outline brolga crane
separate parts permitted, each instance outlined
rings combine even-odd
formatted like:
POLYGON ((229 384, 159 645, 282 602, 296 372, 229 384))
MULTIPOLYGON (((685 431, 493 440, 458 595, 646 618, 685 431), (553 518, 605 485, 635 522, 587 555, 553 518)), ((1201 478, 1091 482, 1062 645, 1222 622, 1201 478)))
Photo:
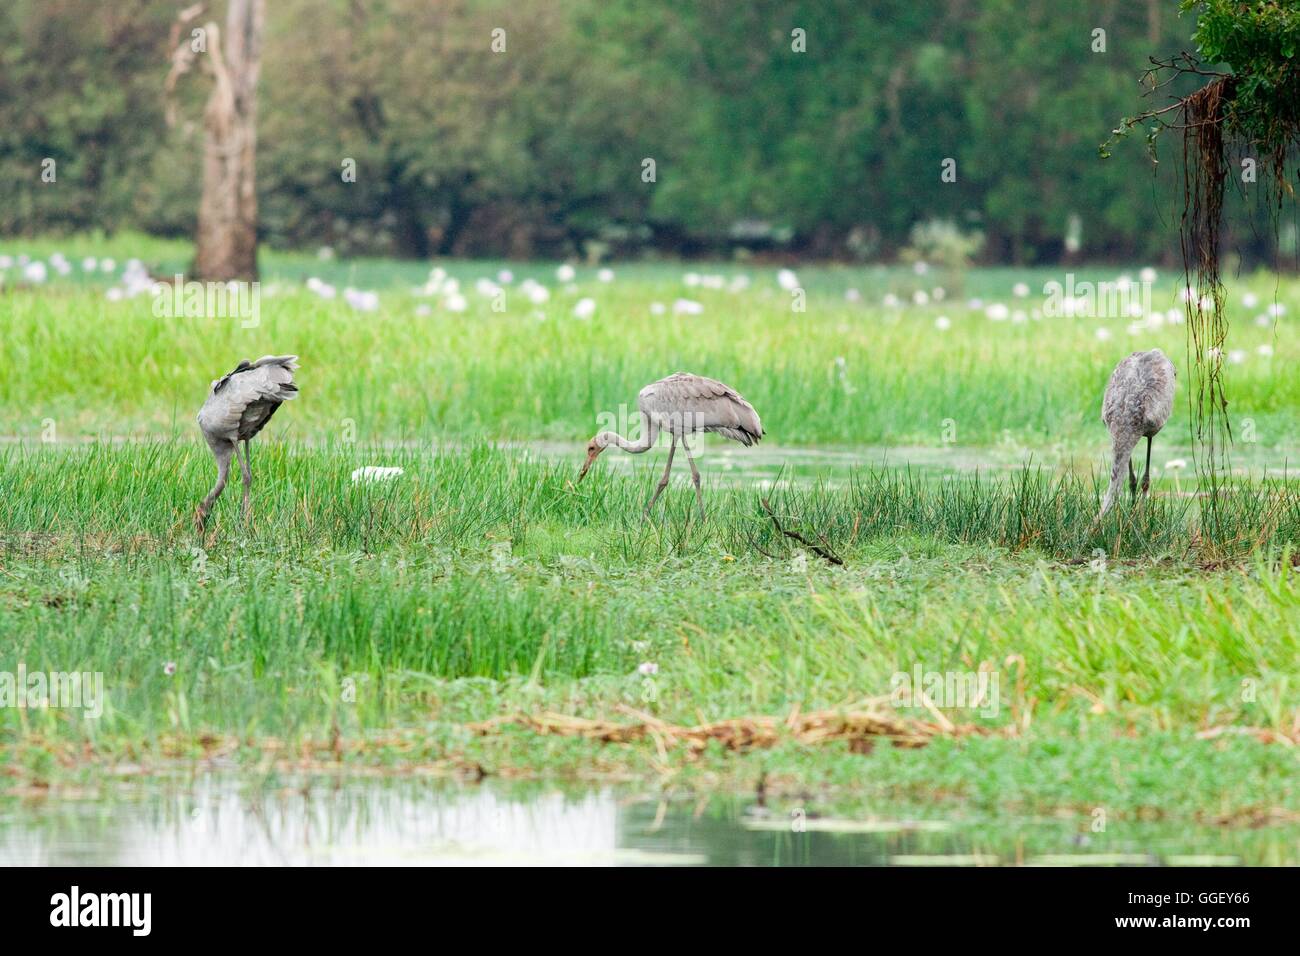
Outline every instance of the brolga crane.
POLYGON ((643 388, 637 396, 641 422, 640 438, 633 442, 611 431, 601 431, 587 444, 587 457, 579 475, 579 482, 583 479, 597 457, 608 447, 616 446, 631 454, 641 454, 653 447, 661 431, 668 431, 671 439, 665 470, 643 512, 647 517, 668 483, 676 447, 679 440, 689 460, 701 520, 705 517, 700 475, 686 436, 701 432, 714 432, 746 446, 754 444, 764 436, 761 421, 753 406, 733 388, 716 380, 688 373, 678 372, 643 388))
POLYGON ((215 458, 218 472, 216 484, 199 505, 196 515, 196 527, 202 532, 212 508, 227 484, 231 455, 238 455, 244 487, 242 513, 245 521, 250 513, 251 471, 248 443, 267 423, 282 403, 296 397, 298 390, 293 380, 293 371, 298 367, 297 356, 264 356, 255 362, 241 361, 235 369, 220 379, 212 382, 208 396, 197 416, 198 424, 215 458), (239 442, 243 442, 243 454, 239 453, 239 442))
POLYGON ((1159 348, 1132 354, 1118 364, 1106 388, 1103 401, 1102 420, 1112 436, 1113 458, 1110 481, 1098 519, 1109 511, 1120 488, 1127 467, 1131 498, 1137 499, 1138 482, 1131 463, 1132 452, 1142 437, 1147 438, 1146 463, 1141 482, 1142 494, 1149 492, 1149 475, 1152 438, 1165 426, 1171 413, 1177 372, 1171 362, 1159 348))

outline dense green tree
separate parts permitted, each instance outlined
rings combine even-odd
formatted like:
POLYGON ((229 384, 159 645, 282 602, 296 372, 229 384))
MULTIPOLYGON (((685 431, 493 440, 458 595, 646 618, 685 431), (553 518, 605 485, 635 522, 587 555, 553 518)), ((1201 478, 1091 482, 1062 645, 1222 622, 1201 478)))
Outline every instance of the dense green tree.
POLYGON ((167 33, 173 12, 168 5, 146 0, 126 0, 109 4, 72 0, 7 0, 0 8, 0 197, 0 233, 31 232, 55 228, 72 229, 105 228, 134 220, 134 190, 144 179, 162 140, 164 126, 160 103, 161 81, 166 61, 167 33), (53 159, 53 182, 42 179, 42 162, 53 159))
MULTIPOLYGON (((581 254, 595 243, 626 253, 648 244, 683 252, 727 252, 737 243, 819 255, 879 257, 897 253, 917 223, 944 219, 986 233, 985 257, 1030 263, 1090 258, 1175 258, 1173 176, 1157 174, 1139 147, 1099 162, 1095 146, 1141 92, 1136 81, 1151 54, 1171 55, 1189 45, 1194 22, 1171 2, 1061 4, 1055 0, 748 0, 566 0, 565 4, 496 0, 277 0, 269 6, 260 103, 258 172, 262 231, 272 243, 404 254, 581 254), (344 160, 355 163, 355 181, 344 181, 344 160), (503 30, 504 51, 493 50, 494 30, 503 30), (653 182, 643 176, 644 160, 654 160, 653 182)), ((192 233, 198 197, 200 130, 162 121, 168 30, 179 6, 159 0, 10 0, 0 12, 0 169, 9 201, 0 205, 0 232, 128 226, 174 234, 192 233), (40 183, 40 159, 59 160, 58 190, 40 183)))

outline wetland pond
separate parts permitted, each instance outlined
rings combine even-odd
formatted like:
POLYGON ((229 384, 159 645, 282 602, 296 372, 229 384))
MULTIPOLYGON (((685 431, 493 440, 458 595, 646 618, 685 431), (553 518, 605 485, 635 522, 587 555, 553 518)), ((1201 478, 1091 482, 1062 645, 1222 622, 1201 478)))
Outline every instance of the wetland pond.
POLYGON ((205 773, 197 776, 108 784, 93 791, 54 790, 45 795, 0 795, 0 865, 138 866, 143 865, 795 865, 952 866, 1045 865, 1063 866, 1294 865, 1300 861, 1300 825, 1224 827, 1187 823, 1113 821, 1098 834, 1087 816, 981 818, 914 808, 768 801, 762 806, 752 795, 666 796, 619 787, 570 789, 548 784, 466 785, 415 777, 275 777, 256 781, 233 774, 205 773))

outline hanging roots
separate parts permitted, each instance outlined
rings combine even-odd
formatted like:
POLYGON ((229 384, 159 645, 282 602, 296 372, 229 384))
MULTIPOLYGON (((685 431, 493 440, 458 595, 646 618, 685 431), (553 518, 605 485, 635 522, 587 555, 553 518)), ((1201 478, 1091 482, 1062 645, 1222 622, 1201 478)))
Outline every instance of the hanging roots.
POLYGON ((1189 381, 1188 394, 1197 471, 1209 484, 1209 512, 1217 517, 1218 479, 1231 438, 1222 373, 1222 355, 1228 329, 1224 308, 1225 296, 1220 274, 1219 252, 1223 202, 1228 169, 1224 136, 1225 109, 1229 99, 1231 78, 1220 77, 1182 100, 1184 201, 1180 235, 1187 287, 1190 291, 1186 305, 1189 381))
POLYGON ((1100 149, 1102 157, 1109 155, 1112 144, 1135 129, 1146 128, 1148 149, 1154 161, 1156 139, 1163 130, 1178 129, 1182 134, 1184 206, 1179 227, 1186 282, 1188 404, 1195 462, 1204 490, 1202 528, 1213 539, 1222 531, 1219 505, 1232 437, 1223 373, 1223 353, 1229 326, 1220 271, 1220 246, 1225 190, 1231 182, 1229 149, 1254 160, 1272 173, 1274 189, 1267 201, 1275 216, 1294 191, 1287 177, 1287 166, 1300 142, 1300 67, 1283 40, 1292 28, 1300 29, 1300 13, 1292 2, 1244 4, 1217 1, 1194 4, 1202 18, 1196 34, 1210 61, 1231 64, 1233 73, 1205 68, 1198 56, 1185 52, 1164 60, 1151 56, 1152 67, 1142 77, 1149 96, 1186 77, 1206 78, 1203 86, 1171 103, 1124 119, 1100 149))

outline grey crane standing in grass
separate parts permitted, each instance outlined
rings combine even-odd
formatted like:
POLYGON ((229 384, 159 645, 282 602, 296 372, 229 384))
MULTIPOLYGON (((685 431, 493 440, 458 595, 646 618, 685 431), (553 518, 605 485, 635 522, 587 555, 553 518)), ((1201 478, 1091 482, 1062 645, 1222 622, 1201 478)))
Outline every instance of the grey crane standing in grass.
POLYGON ((1109 511, 1120 488, 1127 467, 1131 497, 1136 499, 1138 484, 1130 459, 1141 437, 1147 438, 1146 463, 1141 483, 1142 494, 1148 493, 1152 438, 1164 427, 1171 413, 1175 388, 1176 372, 1172 363, 1159 348, 1132 354, 1119 363, 1111 377, 1104 394, 1102 418, 1112 436, 1113 458, 1110 482, 1098 519, 1109 511))
POLYGON ((686 437, 698 432, 714 432, 748 447, 764 437, 761 422, 753 406, 733 388, 716 380, 688 373, 678 372, 643 388, 637 397, 641 420, 641 439, 633 442, 611 431, 601 431, 587 444, 587 457, 579 475, 579 482, 583 479, 597 457, 608 447, 616 446, 631 454, 641 454, 653 447, 661 431, 667 431, 672 438, 665 470, 642 515, 647 517, 668 483, 676 447, 680 441, 689 461, 701 519, 705 518, 700 475, 686 437))
POLYGON ((220 379, 212 382, 208 396, 197 417, 200 428, 215 457, 218 473, 216 484, 200 504, 196 514, 196 527, 202 532, 212 508, 226 487, 232 453, 239 457, 244 487, 242 514, 246 521, 250 513, 251 472, 248 443, 267 423, 281 404, 296 397, 298 390, 293 380, 293 371, 298 368, 297 355, 266 356, 254 362, 243 361, 232 371, 220 379), (239 444, 243 441, 243 453, 239 454, 239 444))

